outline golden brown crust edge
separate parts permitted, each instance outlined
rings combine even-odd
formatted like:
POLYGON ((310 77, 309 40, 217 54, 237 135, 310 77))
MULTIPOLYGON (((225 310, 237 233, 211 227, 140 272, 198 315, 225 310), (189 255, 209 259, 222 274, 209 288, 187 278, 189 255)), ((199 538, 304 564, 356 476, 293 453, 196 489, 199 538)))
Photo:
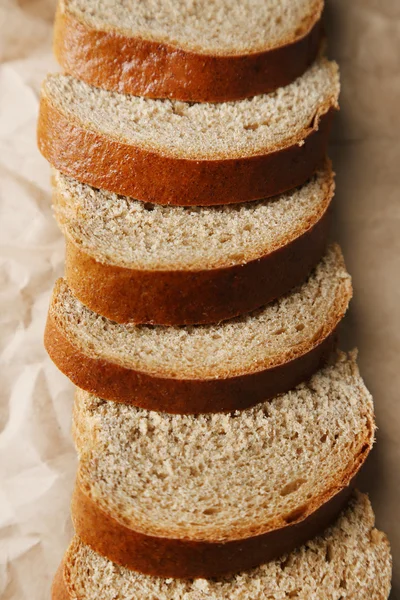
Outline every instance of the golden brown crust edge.
POLYGON ((117 141, 89 130, 75 123, 56 108, 42 94, 38 125, 38 145, 41 152, 53 167, 74 178, 95 187, 156 204, 189 205, 213 205, 242 202, 271 197, 304 184, 323 163, 325 159, 328 140, 335 108, 326 106, 327 112, 316 117, 304 134, 304 144, 295 143, 291 146, 268 154, 242 158, 207 160, 180 159, 117 141))
POLYGON ((280 47, 261 52, 232 56, 201 54, 163 43, 127 36, 117 33, 92 29, 59 7, 55 23, 54 48, 56 57, 64 71, 92 85, 121 93, 158 98, 173 98, 184 101, 203 102, 219 102, 235 100, 269 92, 289 84, 303 74, 316 57, 321 44, 323 30, 320 10, 310 20, 309 28, 303 35, 280 47))
POLYGON ((177 325, 200 324, 219 322, 254 310, 285 294, 291 289, 301 284, 322 257, 326 249, 330 220, 330 212, 328 208, 323 215, 309 229, 286 245, 259 259, 225 268, 193 271, 189 270, 167 271, 136 270, 102 263, 91 257, 66 234, 66 259, 65 274, 69 286, 76 297, 93 311, 119 323, 148 323, 162 325, 177 325))
POLYGON ((325 365, 337 344, 337 323, 325 338, 317 341, 313 347, 300 356, 285 363, 259 372, 223 379, 179 379, 153 376, 149 374, 126 368, 99 358, 92 358, 70 341, 56 321, 50 310, 47 320, 44 339, 45 347, 50 357, 59 369, 77 386, 104 399, 134 405, 144 409, 175 414, 185 414, 230 412, 247 408, 291 389, 303 381, 309 379, 314 373, 325 365))
POLYGON ((64 561, 62 561, 54 577, 51 589, 51 600, 71 600, 71 597, 68 591, 64 578, 64 561))
POLYGON ((336 486, 317 499, 285 516, 284 520, 276 528, 255 536, 249 532, 249 537, 222 542, 198 541, 155 537, 130 529, 101 509, 83 490, 77 481, 72 500, 72 515, 75 531, 82 541, 96 552, 116 563, 138 572, 161 577, 188 578, 204 578, 217 577, 248 570, 292 551, 320 533, 331 524, 345 506, 354 488, 356 475, 368 456, 372 444, 373 432, 369 431, 364 444, 354 462, 336 486))

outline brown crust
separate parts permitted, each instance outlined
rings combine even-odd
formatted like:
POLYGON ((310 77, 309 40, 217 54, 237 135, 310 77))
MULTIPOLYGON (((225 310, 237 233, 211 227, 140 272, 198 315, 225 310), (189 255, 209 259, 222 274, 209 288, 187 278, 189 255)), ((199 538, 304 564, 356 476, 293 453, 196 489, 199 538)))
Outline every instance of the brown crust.
POLYGON ((336 327, 325 339, 316 341, 314 346, 304 354, 283 364, 265 370, 236 377, 203 380, 199 379, 179 379, 154 376, 118 365, 105 360, 88 356, 71 342, 59 326, 50 311, 47 318, 44 340, 46 350, 55 364, 76 386, 101 398, 160 412, 183 414, 230 412, 244 409, 266 400, 295 387, 325 365, 337 343, 336 327))
POLYGON ((264 155, 240 158, 208 160, 183 159, 166 155, 117 141, 78 125, 53 106, 46 97, 42 95, 38 126, 38 143, 39 149, 52 166, 77 180, 105 190, 157 204, 190 205, 212 205, 243 202, 274 196, 305 183, 324 162, 330 130, 335 109, 327 106, 327 112, 316 117, 304 134, 304 144, 296 143, 289 147, 264 155))
POLYGON ((284 246, 259 259, 230 267, 196 271, 185 270, 175 271, 138 270, 104 264, 95 260, 73 241, 66 236, 66 263, 65 272, 69 287, 79 300, 95 312, 119 323, 149 323, 163 325, 176 325, 199 324, 219 322, 254 310, 285 294, 292 288, 302 283, 324 254, 328 237, 330 213, 328 209, 316 223, 301 235, 284 246))
POLYGON ((65 582, 64 575, 64 560, 60 565, 54 577, 51 590, 51 600, 71 600, 71 597, 69 593, 65 582))
POLYGON ((104 511, 84 493, 77 482, 72 500, 72 517, 76 533, 86 545, 115 563, 144 574, 162 577, 187 578, 203 578, 218 577, 247 570, 274 559, 293 550, 321 532, 334 520, 346 504, 354 485, 352 480, 368 454, 371 445, 366 444, 352 470, 338 487, 327 492, 324 498, 320 498, 318 506, 314 508, 304 506, 286 517, 285 524, 260 535, 223 542, 197 541, 186 539, 177 539, 163 538, 147 535, 126 527, 104 511))
POLYGON ((205 102, 219 102, 239 99, 269 92, 289 84, 302 74, 317 56, 322 37, 321 14, 315 14, 303 36, 280 47, 260 52, 235 56, 202 54, 176 47, 170 44, 137 38, 107 31, 98 31, 86 25, 69 13, 58 9, 55 24, 54 49, 56 57, 64 71, 92 85, 123 93, 154 98, 173 98, 186 101, 205 102))

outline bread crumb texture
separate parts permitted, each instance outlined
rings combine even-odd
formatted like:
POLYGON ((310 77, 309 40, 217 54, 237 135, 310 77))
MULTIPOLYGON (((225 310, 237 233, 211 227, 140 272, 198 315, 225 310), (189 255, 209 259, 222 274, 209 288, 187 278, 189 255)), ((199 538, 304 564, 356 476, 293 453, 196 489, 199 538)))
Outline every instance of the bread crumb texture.
POLYGON ((185 326, 125 325, 115 323, 89 310, 73 295, 63 280, 59 280, 54 291, 50 314, 68 339, 90 357, 103 359, 118 365, 157 376, 184 379, 210 379, 235 376, 260 371, 285 362, 310 350, 332 332, 344 314, 351 296, 351 280, 346 270, 341 252, 338 246, 333 245, 305 283, 279 299, 252 313, 217 324, 185 326))
POLYGON ((90 27, 102 31, 114 31, 128 37, 135 37, 174 45, 186 50, 204 53, 231 55, 261 51, 280 46, 294 41, 305 35, 320 17, 323 4, 322 0, 243 0, 236 2, 228 0, 124 0, 117 2, 113 0, 62 0, 61 6, 76 18, 90 27))
POLYGON ((246 538, 285 526, 298 519, 311 508, 311 512, 337 491, 355 467, 360 454, 372 445, 374 433, 373 402, 359 374, 354 355, 339 354, 332 365, 320 371, 308 382, 285 394, 246 410, 229 414, 183 415, 169 415, 102 400, 79 389, 77 393, 74 414, 75 439, 80 458, 80 484, 86 493, 109 514, 128 527, 154 536, 215 541, 246 538))
POLYGON ((240 158, 267 154, 295 144, 302 144, 309 128, 318 128, 319 117, 337 104, 339 91, 339 75, 336 63, 320 58, 296 81, 271 93, 233 102, 217 103, 186 103, 178 100, 144 98, 98 89, 70 76, 57 74, 48 76, 43 85, 43 95, 58 110, 75 124, 112 140, 177 158, 213 160, 219 159, 240 158))
POLYGON ((71 600, 116 600, 141 600, 148 598, 163 600, 284 600, 292 599, 307 600, 387 600, 390 589, 391 567, 390 547, 385 535, 374 528, 374 517, 368 497, 356 492, 353 499, 334 525, 327 530, 324 535, 316 538, 292 553, 250 571, 227 578, 207 580, 203 579, 188 580, 164 579, 142 575, 116 565, 95 553, 75 537, 65 559, 64 576, 71 600))
POLYGON ((53 200, 56 217, 63 231, 72 242, 100 263, 138 270, 199 270, 228 267, 259 259, 288 244, 314 226, 326 212, 333 194, 334 186, 332 168, 327 164, 323 171, 318 172, 306 185, 271 199, 237 204, 202 207, 164 206, 142 202, 97 189, 55 172, 53 182, 53 200))

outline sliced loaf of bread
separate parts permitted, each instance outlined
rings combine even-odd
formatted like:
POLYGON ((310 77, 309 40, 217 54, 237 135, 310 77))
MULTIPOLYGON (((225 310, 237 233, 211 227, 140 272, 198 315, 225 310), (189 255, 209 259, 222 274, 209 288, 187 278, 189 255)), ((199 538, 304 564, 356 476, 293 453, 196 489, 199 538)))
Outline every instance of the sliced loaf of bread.
POLYGON ((195 2, 184 0, 127 0, 109 3, 96 0, 60 0, 55 25, 55 54, 65 71, 93 85, 124 93, 159 98, 169 97, 189 101, 218 101, 235 100, 267 92, 288 84, 303 73, 317 55, 322 34, 321 17, 324 0, 243 0, 237 3, 226 0, 195 2))
POLYGON ((294 551, 248 572, 243 572, 228 578, 187 580, 167 579, 139 574, 113 563, 92 550, 75 537, 53 582, 52 600, 140 600, 153 598, 159 600, 286 600, 293 598, 300 600, 338 600, 347 598, 353 600, 387 600, 390 590, 392 563, 389 543, 385 535, 375 528, 375 519, 368 497, 355 491, 348 506, 325 532, 294 551))
POLYGON ((65 174, 95 187, 154 203, 185 205, 210 205, 242 202, 273 196, 305 183, 324 161, 333 111, 338 107, 339 79, 337 64, 320 58, 304 75, 291 84, 274 92, 239 101, 216 104, 191 104, 173 100, 155 100, 125 95, 98 89, 70 76, 50 75, 43 86, 38 129, 39 148, 53 166, 65 174))
POLYGON ((82 391, 77 391, 74 412, 74 437, 80 460, 78 478, 72 506, 75 531, 84 542, 112 561, 143 573, 168 577, 213 577, 254 567, 293 549, 321 531, 341 509, 350 492, 351 483, 370 451, 374 436, 373 400, 361 380, 354 354, 338 354, 333 363, 293 390, 250 409, 229 414, 209 415, 174 415, 162 414, 104 400, 82 391))
POLYGON ((53 178, 53 201, 58 222, 66 238, 66 279, 73 294, 93 311, 119 323, 149 323, 165 325, 216 323, 251 311, 270 302, 304 281, 325 252, 329 227, 330 203, 335 188, 331 166, 328 162, 306 185, 273 199, 239 204, 207 207, 183 207, 149 204, 96 189, 56 172, 53 178))
POLYGON ((333 244, 305 283, 258 311, 219 324, 175 327, 118 324, 89 310, 72 294, 64 280, 59 280, 54 291, 45 332, 45 344, 50 356, 58 367, 79 387, 106 399, 132 404, 144 408, 172 413, 191 413, 229 411, 248 407, 293 387, 308 377, 325 362, 335 344, 335 332, 348 306, 352 293, 351 280, 346 270, 340 248, 333 244))

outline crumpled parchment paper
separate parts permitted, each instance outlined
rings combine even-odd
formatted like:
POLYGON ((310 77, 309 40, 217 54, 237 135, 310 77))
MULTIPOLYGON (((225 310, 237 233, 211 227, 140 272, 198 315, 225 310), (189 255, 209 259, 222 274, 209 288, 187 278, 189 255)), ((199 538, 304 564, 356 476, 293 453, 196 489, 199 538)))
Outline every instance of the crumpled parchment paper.
MULTIPOLYGON (((58 69, 51 54, 52 23, 56 0, 0 0, 0 409, 0 597, 4 600, 42 600, 49 598, 50 582, 72 535, 68 509, 77 462, 70 435, 73 387, 48 360, 41 341, 52 284, 63 271, 64 245, 53 218, 50 203, 49 167, 36 148, 36 124, 40 84, 46 72, 58 69)), ((336 122, 331 151, 337 178, 335 237, 342 243, 349 270, 353 276, 355 295, 344 329, 344 346, 359 346, 361 371, 375 399, 378 426, 377 445, 359 484, 371 495, 379 526, 389 534, 395 560, 393 598, 400 598, 400 165, 400 1, 394 0, 327 0, 327 21, 331 55, 339 61, 342 72, 342 110, 336 122)))
POLYGON ((52 215, 50 204, 49 168, 36 148, 36 125, 40 84, 47 71, 57 69, 51 54, 52 23, 54 8, 53 0, 34 1, 0 0, 0 367, 0 597, 4 600, 44 600, 49 597, 51 579, 70 538, 69 504, 76 463, 76 459, 70 436, 70 428, 73 387, 54 367, 46 355, 42 344, 43 332, 50 291, 56 277, 62 275, 64 246, 52 215))

